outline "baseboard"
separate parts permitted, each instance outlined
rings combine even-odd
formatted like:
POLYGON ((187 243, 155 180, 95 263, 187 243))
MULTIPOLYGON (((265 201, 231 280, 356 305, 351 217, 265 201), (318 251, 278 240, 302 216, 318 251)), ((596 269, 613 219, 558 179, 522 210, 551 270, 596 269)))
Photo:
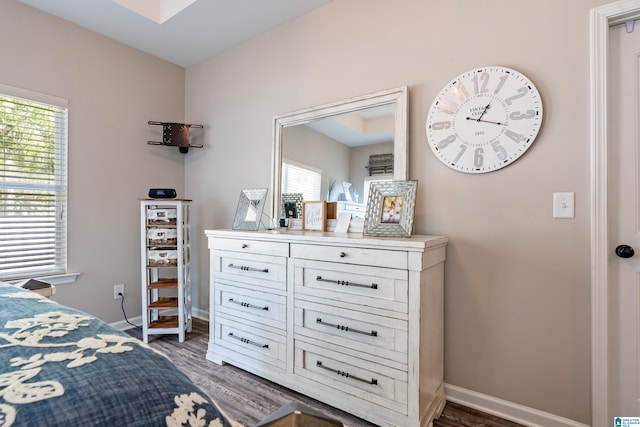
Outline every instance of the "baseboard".
POLYGON ((512 421, 530 427, 589 427, 588 425, 549 413, 490 396, 445 383, 445 389, 446 399, 449 401, 512 421))
MULTIPOLYGON (((130 329, 134 327, 125 320, 120 321, 109 324, 113 327, 120 330, 124 331, 130 329)), ((142 324, 142 320, 141 316, 138 316, 134 318, 130 318, 129 321, 135 325, 141 326, 140 325, 142 324)))
MULTIPOLYGON (((201 310, 194 308, 192 310, 192 314, 194 318, 197 318, 202 320, 209 321, 209 314, 208 310, 201 310)), ((125 320, 120 321, 109 324, 115 328, 124 331, 130 329, 134 327, 125 320)), ((141 315, 133 318, 129 319, 130 322, 137 326, 141 326, 142 322, 141 315)))
POLYGON ((209 320, 209 310, 203 310, 196 308, 192 308, 192 314, 194 318, 197 318, 208 322, 209 320))

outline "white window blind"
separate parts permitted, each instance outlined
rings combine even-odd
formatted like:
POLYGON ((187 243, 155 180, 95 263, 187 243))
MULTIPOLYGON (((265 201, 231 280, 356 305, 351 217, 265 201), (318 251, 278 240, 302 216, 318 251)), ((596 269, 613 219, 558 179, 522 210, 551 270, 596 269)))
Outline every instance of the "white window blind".
POLYGON ((66 223, 67 195, 67 101, 0 84, 0 279, 14 279, 62 273, 66 273, 66 244, 67 236, 66 223))
POLYGON ((285 159, 283 159, 282 166, 282 193, 303 193, 303 200, 320 200, 321 182, 321 171, 312 167, 285 159))

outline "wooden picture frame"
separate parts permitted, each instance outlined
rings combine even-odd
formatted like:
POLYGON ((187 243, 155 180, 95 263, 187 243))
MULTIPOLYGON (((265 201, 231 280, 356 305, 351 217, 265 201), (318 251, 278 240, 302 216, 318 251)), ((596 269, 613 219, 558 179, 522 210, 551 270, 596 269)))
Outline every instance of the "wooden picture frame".
POLYGON ((302 226, 303 230, 320 231, 326 231, 326 201, 303 201, 302 206, 302 226))
POLYGON ((411 237, 413 227, 417 181, 390 181, 388 182, 371 182, 363 235, 390 237, 411 237))

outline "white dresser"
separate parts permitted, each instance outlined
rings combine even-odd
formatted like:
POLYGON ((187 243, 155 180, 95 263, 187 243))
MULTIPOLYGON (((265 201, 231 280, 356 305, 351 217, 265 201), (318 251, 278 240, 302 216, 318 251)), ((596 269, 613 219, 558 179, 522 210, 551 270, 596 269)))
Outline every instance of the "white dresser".
POLYGON ((337 213, 350 213, 353 220, 364 221, 366 212, 366 204, 344 201, 337 201, 337 213))
POLYGON ((380 425, 409 427, 430 426, 445 405, 443 377, 443 279, 447 238, 439 236, 414 236, 410 238, 377 238, 363 235, 294 231, 257 231, 207 230, 211 259, 210 337, 207 358, 217 363, 229 363, 380 425))

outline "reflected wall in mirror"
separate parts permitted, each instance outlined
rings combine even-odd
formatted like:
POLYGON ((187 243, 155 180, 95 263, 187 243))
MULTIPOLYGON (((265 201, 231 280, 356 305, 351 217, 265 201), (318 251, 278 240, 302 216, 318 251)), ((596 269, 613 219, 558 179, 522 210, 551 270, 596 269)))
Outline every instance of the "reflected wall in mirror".
POLYGON ((272 179, 272 213, 275 220, 286 217, 282 205, 282 194, 302 193, 304 201, 324 200, 329 201, 338 201, 338 211, 351 208, 353 220, 364 220, 368 186, 371 181, 408 179, 407 160, 407 119, 408 99, 407 86, 398 88, 374 93, 363 96, 279 115, 274 118, 274 137, 272 179))

